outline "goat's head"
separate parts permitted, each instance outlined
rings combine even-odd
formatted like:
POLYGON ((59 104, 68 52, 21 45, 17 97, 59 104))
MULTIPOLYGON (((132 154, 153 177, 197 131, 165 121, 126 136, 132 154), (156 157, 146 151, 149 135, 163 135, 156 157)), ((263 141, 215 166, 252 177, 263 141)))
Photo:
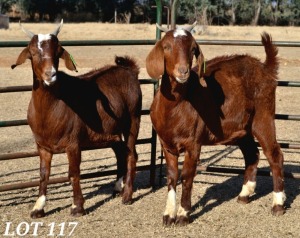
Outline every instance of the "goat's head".
MULTIPOLYGON (((179 83, 185 83, 189 78, 194 56, 196 57, 200 69, 203 62, 204 58, 199 46, 189 31, 193 28, 187 29, 178 29, 167 31, 165 35, 162 39, 158 41, 154 47, 150 52, 147 57, 146 62, 146 66, 148 74, 153 78, 157 79, 161 77, 165 72, 179 83)), ((163 30, 165 29, 159 28, 163 30)))
POLYGON ((64 59, 66 67, 70 70, 76 70, 75 62, 73 61, 72 57, 61 45, 57 37, 57 36, 61 29, 63 24, 63 19, 60 24, 53 33, 49 34, 39 34, 37 35, 27 30, 20 24, 22 29, 31 39, 28 45, 20 54, 16 62, 16 64, 12 65, 12 69, 21 64, 25 62, 26 59, 30 59, 31 61, 34 77, 38 80, 42 81, 49 86, 53 84, 56 80, 56 76, 58 68, 59 62, 59 58, 64 59))

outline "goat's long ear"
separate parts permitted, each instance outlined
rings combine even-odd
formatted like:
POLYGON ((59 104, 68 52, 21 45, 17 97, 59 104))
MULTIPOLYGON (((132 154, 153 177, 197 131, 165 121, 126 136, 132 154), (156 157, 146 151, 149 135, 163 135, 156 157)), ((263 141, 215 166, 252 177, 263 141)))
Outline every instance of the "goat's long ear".
POLYGON ((16 60, 16 64, 11 65, 12 70, 13 69, 17 66, 22 64, 27 60, 25 59, 30 59, 31 57, 27 46, 26 48, 24 48, 18 57, 17 62, 16 60))
POLYGON ((203 54, 198 44, 196 42, 196 46, 195 55, 197 59, 198 69, 198 76, 201 77, 202 77, 205 71, 205 59, 203 54))
POLYGON ((65 63, 65 65, 69 70, 78 72, 76 68, 76 63, 73 58, 72 55, 70 55, 68 51, 67 51, 62 47, 60 46, 61 55, 60 58, 64 59, 65 63))
POLYGON ((164 53, 161 41, 160 39, 155 45, 153 49, 151 50, 146 59, 146 68, 148 73, 151 78, 157 79, 161 78, 164 72, 164 53))

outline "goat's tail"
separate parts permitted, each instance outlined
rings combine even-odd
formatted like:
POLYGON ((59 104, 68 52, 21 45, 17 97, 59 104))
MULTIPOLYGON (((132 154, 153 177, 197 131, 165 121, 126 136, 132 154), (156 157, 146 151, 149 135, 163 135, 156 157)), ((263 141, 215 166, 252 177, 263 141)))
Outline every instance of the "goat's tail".
POLYGON ((139 67, 134 59, 128 56, 121 57, 117 56, 115 58, 115 63, 119 66, 120 66, 131 69, 134 73, 138 75, 139 73, 140 68, 139 67))
POLYGON ((266 54, 266 59, 264 63, 266 68, 270 70, 275 74, 277 75, 277 71, 279 67, 279 61, 277 56, 278 52, 278 48, 272 43, 272 39, 270 35, 268 33, 264 32, 263 32, 261 36, 262 38, 262 43, 264 46, 266 54))

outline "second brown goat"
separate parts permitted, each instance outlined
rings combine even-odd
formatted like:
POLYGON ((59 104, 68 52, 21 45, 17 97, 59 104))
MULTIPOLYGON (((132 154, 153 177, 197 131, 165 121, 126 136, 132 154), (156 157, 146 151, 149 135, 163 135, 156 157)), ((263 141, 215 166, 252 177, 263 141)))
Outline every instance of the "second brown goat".
POLYGON ((161 77, 161 85, 152 104, 150 114, 152 122, 161 142, 167 165, 167 175, 168 197, 162 223, 167 226, 172 224, 187 225, 190 221, 192 185, 200 155, 201 145, 238 145, 242 152, 245 160, 245 174, 242 189, 237 200, 242 203, 248 203, 250 195, 254 193, 256 182, 257 167, 259 160, 259 152, 254 137, 258 140, 269 162, 273 178, 273 195, 272 214, 281 216, 285 211, 284 204, 285 200, 283 170, 283 155, 276 139, 274 119, 275 111, 275 92, 277 84, 277 72, 279 65, 277 57, 278 50, 273 43, 269 34, 263 33, 261 38, 266 54, 265 63, 249 55, 237 55, 216 57, 204 63, 204 57, 198 45, 190 32, 181 29, 166 32, 165 36, 158 42, 148 55, 146 62, 147 71, 150 76, 157 79, 161 77), (178 158, 180 153, 184 153, 183 169, 181 173, 182 193, 180 205, 176 208, 176 187, 179 176, 178 167, 178 158), (196 56, 198 65, 192 69, 193 56, 196 56))

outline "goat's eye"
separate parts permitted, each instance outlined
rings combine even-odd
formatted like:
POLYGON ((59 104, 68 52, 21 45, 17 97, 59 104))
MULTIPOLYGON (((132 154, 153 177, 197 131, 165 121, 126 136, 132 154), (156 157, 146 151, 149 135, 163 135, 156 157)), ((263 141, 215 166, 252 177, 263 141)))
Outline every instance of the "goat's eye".
POLYGON ((170 45, 167 45, 163 46, 164 51, 171 51, 171 46, 170 45))
POLYGON ((32 57, 34 57, 38 55, 38 52, 36 51, 32 51, 30 52, 32 57))
POLYGON ((194 56, 196 49, 194 47, 191 52, 191 54, 193 54, 194 56))

